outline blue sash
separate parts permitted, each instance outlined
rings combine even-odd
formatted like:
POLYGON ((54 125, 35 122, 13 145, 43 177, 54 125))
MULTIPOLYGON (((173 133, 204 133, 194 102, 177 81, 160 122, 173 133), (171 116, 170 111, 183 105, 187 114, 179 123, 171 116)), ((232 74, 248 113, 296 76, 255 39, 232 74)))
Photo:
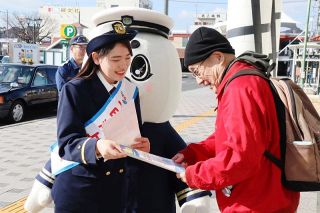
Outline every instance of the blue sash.
MULTIPOLYGON (((128 101, 134 101, 138 93, 138 88, 133 84, 126 79, 124 79, 118 83, 117 87, 113 93, 109 97, 105 103, 97 113, 90 119, 86 122, 84 127, 89 140, 90 138, 95 137, 98 139, 105 138, 102 127, 102 123, 107 123, 109 118, 113 116, 118 113, 128 105, 128 101)), ((51 166, 52 174, 55 176, 80 164, 79 162, 65 160, 59 156, 58 151, 59 151, 58 142, 57 142, 50 146, 51 156, 51 166)))

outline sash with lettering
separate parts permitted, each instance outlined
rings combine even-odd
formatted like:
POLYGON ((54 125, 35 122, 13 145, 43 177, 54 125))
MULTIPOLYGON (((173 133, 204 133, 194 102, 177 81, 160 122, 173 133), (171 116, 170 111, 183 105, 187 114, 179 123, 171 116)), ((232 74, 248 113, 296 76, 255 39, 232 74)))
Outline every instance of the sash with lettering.
MULTIPOLYGON (((104 134, 103 129, 108 125, 104 125, 114 116, 119 113, 129 110, 136 112, 134 101, 138 93, 138 88, 133 84, 126 79, 119 82, 116 88, 109 97, 105 103, 99 111, 90 119, 85 123, 85 129, 87 136, 92 138, 94 137, 98 139, 102 138, 106 138, 104 134)), ((51 151, 51 164, 52 174, 55 176, 59 174, 80 164, 79 162, 70 161, 62 159, 58 154, 58 143, 56 142, 50 147, 51 151)), ((130 113, 129 115, 134 117, 131 120, 137 119, 136 113, 130 113)), ((130 116, 125 118, 130 120, 130 116)))

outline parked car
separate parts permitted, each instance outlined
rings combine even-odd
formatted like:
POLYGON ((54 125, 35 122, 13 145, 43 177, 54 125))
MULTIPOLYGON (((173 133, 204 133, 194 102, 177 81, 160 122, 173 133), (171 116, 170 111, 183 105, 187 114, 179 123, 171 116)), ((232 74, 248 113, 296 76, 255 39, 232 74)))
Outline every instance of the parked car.
POLYGON ((10 61, 10 57, 6 55, 1 58, 1 63, 9 63, 10 61))
POLYGON ((52 102, 57 102, 58 98, 58 93, 55 81, 55 74, 57 70, 58 66, 46 65, 42 64, 38 65, 8 64, 0 64, 0 118, 7 118, 14 123, 22 121, 26 113, 26 107, 52 102))

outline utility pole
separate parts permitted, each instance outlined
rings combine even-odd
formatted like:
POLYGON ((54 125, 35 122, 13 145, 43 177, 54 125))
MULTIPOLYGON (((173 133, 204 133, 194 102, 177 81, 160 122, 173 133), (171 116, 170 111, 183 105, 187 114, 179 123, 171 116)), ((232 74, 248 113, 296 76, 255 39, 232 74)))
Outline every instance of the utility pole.
POLYGON ((309 20, 310 14, 311 0, 308 0, 307 15, 305 30, 304 46, 303 51, 303 59, 301 69, 301 86, 304 87, 305 79, 307 75, 307 72, 305 70, 306 51, 307 44, 308 38, 309 20))
POLYGON ((168 14, 169 0, 165 0, 165 14, 168 15, 168 14))
POLYGON ((78 22, 80 26, 80 9, 79 7, 78 16, 78 22))
POLYGON ((36 42, 36 24, 34 19, 33 22, 34 20, 33 27, 33 44, 37 43, 36 42))
POLYGON ((8 29, 9 25, 8 19, 9 20, 8 10, 6 10, 6 15, 7 13, 6 20, 6 29, 7 27, 6 33, 7 37, 6 35, 7 39, 7 46, 8 50, 7 48, 7 54, 9 54, 9 27, 8 29))
POLYGON ((320 35, 320 4, 318 0, 318 9, 317 18, 316 33, 318 35, 320 35))

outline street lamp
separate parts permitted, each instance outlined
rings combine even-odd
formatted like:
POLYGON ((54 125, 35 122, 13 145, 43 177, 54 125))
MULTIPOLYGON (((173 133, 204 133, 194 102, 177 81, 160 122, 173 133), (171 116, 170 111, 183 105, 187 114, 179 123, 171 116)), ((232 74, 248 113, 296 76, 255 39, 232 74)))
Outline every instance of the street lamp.
POLYGON ((4 11, 0 10, 0 12, 7 14, 6 15, 6 35, 7 39, 6 37, 7 43, 8 50, 7 48, 7 53, 9 53, 9 31, 8 26, 9 28, 8 24, 9 26, 9 20, 8 22, 9 19, 8 10, 4 11))
POLYGON ((33 43, 37 43, 36 42, 38 35, 36 35, 36 29, 37 29, 39 33, 40 26, 42 19, 40 18, 34 19, 36 18, 31 19, 33 18, 27 18, 28 22, 28 24, 27 22, 28 26, 32 25, 30 24, 33 23, 33 43))
POLYGON ((0 27, 0 38, 4 38, 6 36, 1 35, 4 34, 6 33, 6 27, 0 27))
MULTIPOLYGON (((0 37, 1 39, 5 37, 3 34, 5 34, 6 28, 4 27, 0 27, 0 37)), ((0 52, 2 56, 4 54, 2 42, 0 42, 0 48, 1 52, 0 52)))
POLYGON ((8 16, 8 10, 4 11, 0 10, 0 12, 7 14, 6 15, 6 29, 7 39, 8 37, 8 26, 9 24, 8 19, 9 21, 8 16))

